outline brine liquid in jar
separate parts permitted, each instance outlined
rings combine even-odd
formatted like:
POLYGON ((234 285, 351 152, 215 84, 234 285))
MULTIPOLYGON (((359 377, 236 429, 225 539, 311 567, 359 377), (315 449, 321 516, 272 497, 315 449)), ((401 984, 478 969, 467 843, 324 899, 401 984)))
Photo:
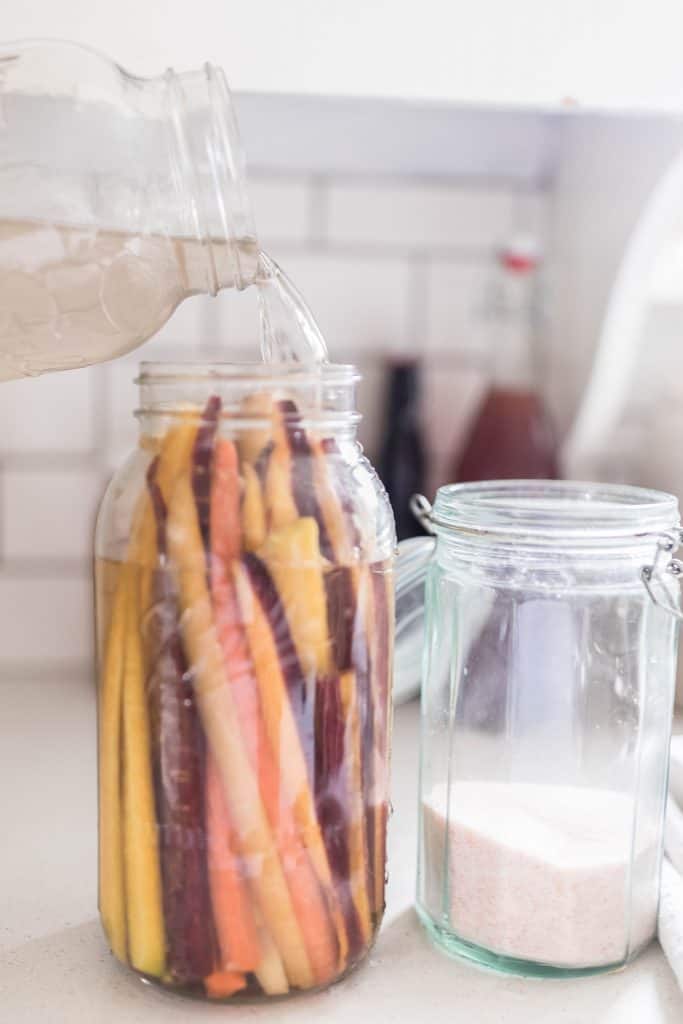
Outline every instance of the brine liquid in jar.
POLYGON ((339 978, 363 957, 373 940, 383 912, 386 850, 388 733, 393 612, 390 551, 394 541, 378 543, 375 526, 382 497, 362 459, 355 466, 324 427, 307 422, 293 399, 264 391, 245 397, 237 411, 213 394, 203 409, 189 407, 154 422, 152 451, 140 452, 139 492, 131 525, 122 538, 116 508, 121 495, 114 480, 99 516, 97 565, 101 648, 99 701, 100 855, 99 909, 114 955, 144 976, 180 992, 216 999, 269 996, 322 987, 339 978))

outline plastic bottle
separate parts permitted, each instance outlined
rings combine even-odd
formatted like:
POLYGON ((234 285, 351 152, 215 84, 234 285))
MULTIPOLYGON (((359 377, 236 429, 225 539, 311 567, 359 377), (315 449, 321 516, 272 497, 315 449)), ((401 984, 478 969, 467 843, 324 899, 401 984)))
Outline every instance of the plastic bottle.
POLYGON ((65 43, 24 43, 0 47, 0 381, 99 362, 130 350, 158 331, 185 296, 252 284, 258 271, 258 248, 246 190, 242 152, 230 97, 222 71, 207 64, 200 70, 177 74, 171 70, 155 80, 136 78, 96 52, 65 43))

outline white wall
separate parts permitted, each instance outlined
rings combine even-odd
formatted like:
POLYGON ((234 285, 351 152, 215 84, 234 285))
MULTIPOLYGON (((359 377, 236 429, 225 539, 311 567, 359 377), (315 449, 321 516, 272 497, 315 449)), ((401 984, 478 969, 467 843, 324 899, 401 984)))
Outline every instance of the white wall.
POLYGON ((174 0, 118 0, 115 4, 86 0, 2 0, 2 38, 57 37, 86 43, 104 51, 137 74, 159 74, 168 66, 196 67, 207 59, 225 65, 234 88, 257 91, 406 98, 480 104, 538 106, 555 109, 566 103, 597 109, 679 109, 683 98, 683 66, 679 57, 683 10, 678 0, 574 0, 571 4, 534 0, 461 2, 393 0, 263 0, 256 4, 226 0, 194 0, 191 5, 174 0))
POLYGON ((557 140, 557 159, 548 229, 551 293, 549 299, 553 313, 552 362, 548 391, 559 422, 564 429, 569 425, 587 377, 604 316, 608 296, 627 243, 649 194, 683 145, 683 124, 679 118, 609 117, 574 117, 565 121, 557 140))

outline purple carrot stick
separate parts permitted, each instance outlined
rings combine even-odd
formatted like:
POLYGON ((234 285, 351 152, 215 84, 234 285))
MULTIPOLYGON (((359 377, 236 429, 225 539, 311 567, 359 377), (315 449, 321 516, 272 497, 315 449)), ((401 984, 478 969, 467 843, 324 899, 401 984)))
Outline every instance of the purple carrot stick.
MULTIPOLYGON (((204 827, 204 784, 205 742, 195 701, 192 673, 187 664, 179 632, 179 606, 173 578, 165 567, 154 571, 152 586, 152 603, 144 624, 151 739, 163 890, 163 906, 168 952, 168 967, 175 981, 181 984, 197 984, 214 970, 214 933, 208 881, 204 827)), ((158 549, 163 558, 166 553, 166 504, 156 480, 156 459, 148 473, 147 483, 155 516, 158 549)))
POLYGON ((210 524, 210 502, 212 475, 212 466, 215 440, 222 403, 219 396, 211 396, 207 402, 196 437, 192 455, 192 483, 200 529, 205 548, 208 549, 210 524))

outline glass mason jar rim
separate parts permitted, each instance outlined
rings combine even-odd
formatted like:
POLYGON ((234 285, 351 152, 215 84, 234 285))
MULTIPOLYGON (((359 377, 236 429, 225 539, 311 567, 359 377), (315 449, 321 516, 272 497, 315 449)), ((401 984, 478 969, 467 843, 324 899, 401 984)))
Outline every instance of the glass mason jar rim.
POLYGON ((140 417, 186 415, 190 407, 200 408, 212 395, 221 398, 224 414, 239 427, 239 421, 252 426, 259 422, 265 422, 262 410, 248 411, 242 404, 243 400, 253 393, 283 390, 287 398, 300 399, 305 407, 292 411, 291 416, 301 416, 302 426, 310 421, 333 428, 354 427, 362 417, 355 407, 355 389, 362 376, 352 364, 319 363, 311 364, 289 362, 285 363, 201 361, 185 362, 144 361, 140 364, 138 376, 135 381, 140 387, 140 407, 135 413, 140 417))
POLYGON ((679 526, 679 511, 677 497, 660 491, 629 485, 571 481, 506 480, 445 485, 439 488, 429 520, 439 534, 443 531, 500 542, 522 543, 526 546, 610 545, 628 545, 648 540, 679 526))

